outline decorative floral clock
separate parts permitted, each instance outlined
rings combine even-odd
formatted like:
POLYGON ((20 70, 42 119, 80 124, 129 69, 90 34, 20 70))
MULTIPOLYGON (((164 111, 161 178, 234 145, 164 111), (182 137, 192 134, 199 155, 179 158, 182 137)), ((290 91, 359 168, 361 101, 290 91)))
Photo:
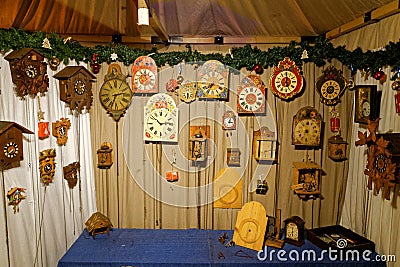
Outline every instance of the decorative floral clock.
POLYGON ((296 65, 294 61, 290 60, 290 57, 285 57, 284 60, 280 61, 278 65, 274 70, 271 76, 270 81, 271 90, 274 95, 284 100, 288 100, 294 97, 300 93, 303 87, 303 78, 301 74, 300 70, 296 65))
POLYGON ((198 72, 199 79, 197 93, 198 98, 207 98, 220 99, 224 100, 228 99, 229 94, 228 85, 228 79, 229 71, 224 64, 216 60, 210 60, 205 62, 198 72))
POLYGON ((134 62, 132 68, 132 91, 135 93, 158 93, 158 81, 157 66, 155 62, 151 57, 147 56, 139 56, 134 62))

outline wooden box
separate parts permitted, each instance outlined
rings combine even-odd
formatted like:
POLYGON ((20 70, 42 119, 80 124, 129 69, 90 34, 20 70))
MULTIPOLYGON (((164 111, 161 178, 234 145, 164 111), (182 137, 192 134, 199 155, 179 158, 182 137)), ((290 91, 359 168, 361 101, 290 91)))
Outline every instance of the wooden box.
POLYGON ((320 228, 308 229, 308 240, 317 246, 322 249, 328 249, 330 246, 332 249, 357 250, 361 251, 366 250, 375 251, 375 244, 371 241, 364 237, 342 226, 338 225, 334 225, 330 226, 322 227, 320 228))

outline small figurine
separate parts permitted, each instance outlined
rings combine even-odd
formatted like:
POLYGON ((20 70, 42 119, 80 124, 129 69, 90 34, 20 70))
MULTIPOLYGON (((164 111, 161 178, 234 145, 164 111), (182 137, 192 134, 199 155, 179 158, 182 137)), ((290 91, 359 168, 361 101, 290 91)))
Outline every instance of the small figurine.
POLYGON ((24 188, 14 187, 10 189, 7 194, 8 202, 9 200, 8 205, 13 205, 13 207, 14 213, 19 212, 19 208, 18 206, 21 201, 27 197, 22 194, 23 193, 24 193, 26 189, 24 188))

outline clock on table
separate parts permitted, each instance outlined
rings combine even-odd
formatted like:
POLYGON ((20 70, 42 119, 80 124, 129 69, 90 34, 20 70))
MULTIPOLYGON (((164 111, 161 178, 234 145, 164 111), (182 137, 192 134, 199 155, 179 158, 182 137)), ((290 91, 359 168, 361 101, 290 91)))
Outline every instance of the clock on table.
POLYGON ((380 104, 382 92, 377 90, 377 85, 357 85, 355 92, 355 113, 354 122, 364 124, 368 124, 368 120, 374 120, 379 117, 380 108, 380 104))
POLYGON ((285 235, 284 242, 292 244, 298 246, 302 246, 304 243, 304 227, 305 223, 300 217, 296 216, 292 216, 284 221, 284 231, 285 235))
POLYGON ((300 109, 293 118, 292 129, 292 145, 315 146, 319 146, 320 144, 321 133, 322 123, 322 117, 314 107, 307 106, 300 109))
POLYGON ((323 73, 318 79, 316 83, 316 89, 320 95, 320 101, 327 105, 335 105, 339 102, 342 95, 346 87, 346 80, 342 75, 342 71, 338 70, 333 66, 329 66, 324 70, 322 71, 323 73))
POLYGON ((237 110, 238 114, 261 114, 265 113, 265 86, 262 80, 259 76, 255 75, 248 75, 243 78, 238 88, 237 97, 237 110))
POLYGON ((204 63, 199 70, 198 75, 199 79, 197 91, 197 96, 200 98, 205 98, 220 99, 224 100, 228 99, 229 94, 228 85, 228 79, 229 71, 227 67, 219 61, 215 60, 209 60, 204 63))
POLYGON ((139 56, 134 62, 132 68, 132 89, 133 93, 158 93, 158 81, 157 66, 155 62, 151 57, 147 56, 139 56))
POLYGON ((99 95, 101 104, 117 123, 122 116, 123 116, 130 105, 133 94, 128 84, 125 80, 126 76, 122 75, 121 71, 120 66, 114 63, 109 66, 107 75, 105 75, 104 82, 100 89, 99 95))
POLYGON ((55 78, 59 80, 60 92, 60 100, 64 102, 70 106, 70 110, 75 110, 79 113, 81 113, 83 109, 90 110, 93 101, 92 84, 91 82, 94 81, 95 77, 92 73, 85 68, 81 66, 67 66, 59 72, 53 76, 55 78))
POLYGON ((290 57, 285 57, 284 60, 280 61, 277 67, 274 69, 270 79, 270 84, 272 93, 276 96, 284 100, 288 100, 294 97, 300 93, 303 87, 304 82, 300 70, 296 65, 294 61, 290 60, 290 57))
POLYGON ((144 108, 144 120, 143 137, 144 141, 155 141, 174 142, 178 142, 178 110, 176 106, 175 102, 172 97, 168 95, 163 93, 152 95, 144 108))

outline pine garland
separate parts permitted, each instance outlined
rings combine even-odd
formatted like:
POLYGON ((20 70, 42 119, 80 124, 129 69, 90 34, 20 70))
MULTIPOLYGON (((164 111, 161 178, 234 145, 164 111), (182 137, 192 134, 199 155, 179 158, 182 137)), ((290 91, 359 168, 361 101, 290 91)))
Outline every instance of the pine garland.
POLYGON ((394 71, 400 69, 400 42, 391 42, 379 51, 369 51, 363 52, 360 47, 350 52, 343 46, 335 47, 326 39, 318 36, 313 44, 305 41, 301 42, 291 42, 288 46, 269 48, 266 52, 248 44, 242 47, 235 47, 231 49, 231 54, 224 55, 219 53, 202 54, 196 50, 193 51, 190 45, 186 46, 187 50, 179 52, 159 52, 155 47, 150 50, 145 50, 112 43, 90 47, 86 47, 74 40, 66 40, 54 33, 48 35, 43 32, 30 32, 16 28, 0 29, 0 50, 4 53, 13 50, 29 47, 37 50, 49 59, 56 57, 65 63, 73 60, 93 63, 93 54, 97 54, 97 63, 112 63, 111 54, 116 53, 120 62, 129 65, 139 56, 152 54, 151 56, 159 67, 167 65, 173 66, 183 62, 205 61, 213 59, 221 62, 226 65, 239 70, 243 67, 250 71, 258 63, 264 68, 276 66, 284 57, 288 57, 295 61, 299 67, 304 62, 312 62, 318 66, 322 66, 336 59, 351 69, 353 74, 358 70, 373 73, 386 66, 392 66, 394 71), (51 48, 43 48, 43 39, 48 38, 51 48), (301 57, 304 50, 308 51, 308 58, 302 61, 301 57))

